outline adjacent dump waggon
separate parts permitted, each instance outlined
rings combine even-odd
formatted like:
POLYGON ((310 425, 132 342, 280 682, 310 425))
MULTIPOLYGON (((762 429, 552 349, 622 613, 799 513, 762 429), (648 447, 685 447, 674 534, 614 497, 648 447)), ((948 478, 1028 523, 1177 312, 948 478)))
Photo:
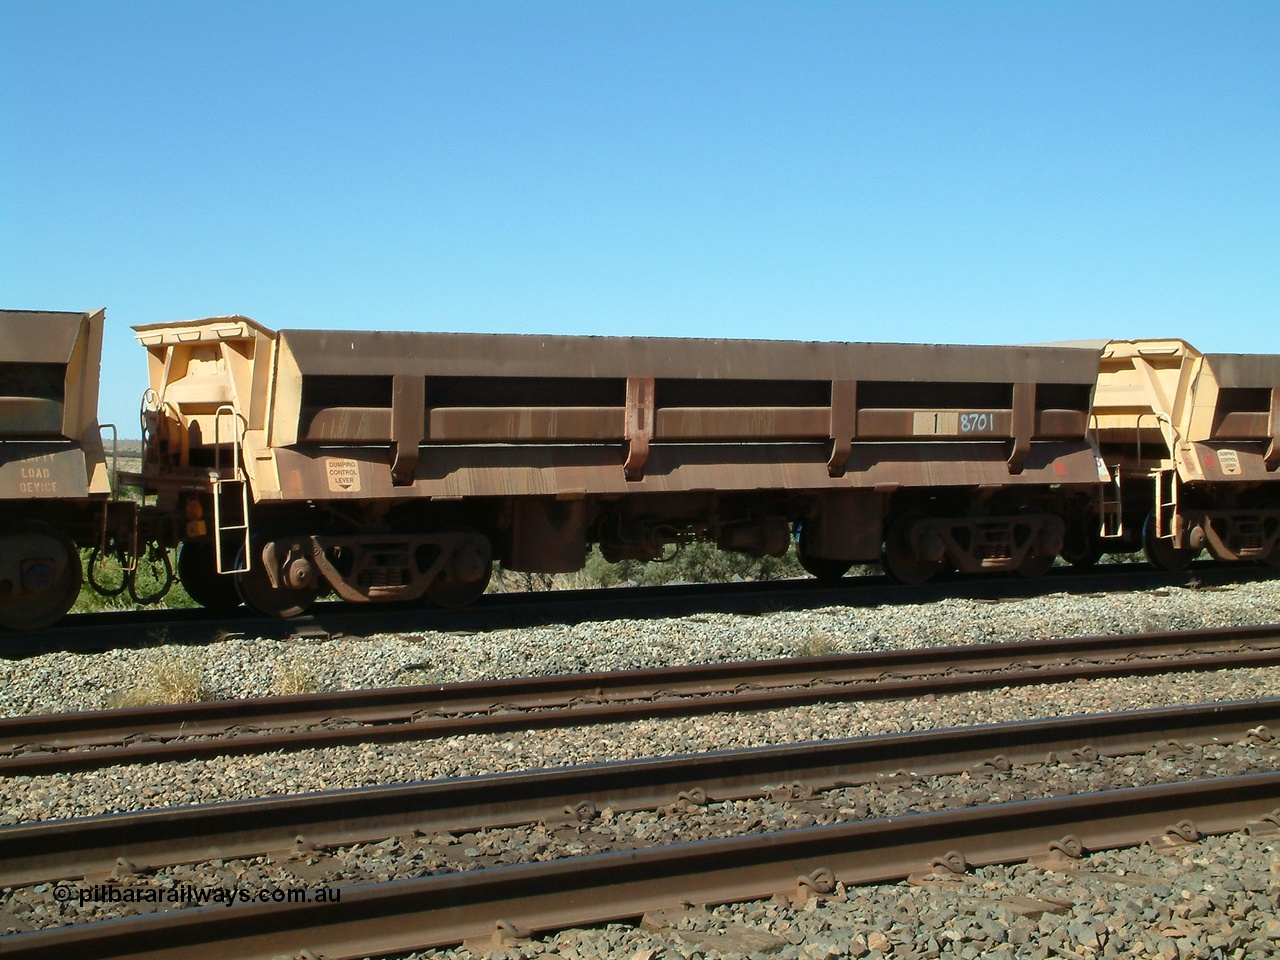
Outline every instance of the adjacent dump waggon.
POLYGON ((1094 405, 1094 423, 1100 451, 1114 476, 1113 488, 1068 551, 1068 556, 1089 563, 1105 551, 1143 549, 1154 565, 1169 570, 1184 568, 1203 550, 1219 560, 1254 560, 1280 567, 1280 391, 1280 355, 1202 354, 1182 340, 1111 341, 1103 351, 1094 405))
POLYGON ((91 548, 119 525, 130 526, 131 517, 117 512, 122 506, 112 503, 108 464, 97 420, 99 370, 105 311, 75 312, 0 310, 0 628, 31 629, 46 626, 59 619, 76 600, 82 585, 81 547, 91 548))

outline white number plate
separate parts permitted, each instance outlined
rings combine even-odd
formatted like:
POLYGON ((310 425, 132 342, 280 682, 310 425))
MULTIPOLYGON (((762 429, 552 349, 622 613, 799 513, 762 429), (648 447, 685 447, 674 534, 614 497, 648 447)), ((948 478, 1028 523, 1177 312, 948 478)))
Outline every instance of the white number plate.
POLYGON ((970 412, 960 414, 959 419, 960 434, 983 433, 995 432, 995 414, 991 412, 970 412))

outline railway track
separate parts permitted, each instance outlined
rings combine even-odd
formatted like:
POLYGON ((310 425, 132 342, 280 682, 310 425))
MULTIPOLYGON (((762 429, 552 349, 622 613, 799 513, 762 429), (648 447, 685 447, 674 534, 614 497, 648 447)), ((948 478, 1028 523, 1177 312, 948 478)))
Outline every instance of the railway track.
POLYGON ((191 960, 311 955, 335 960, 441 946, 500 933, 518 936, 549 929, 627 919, 685 902, 720 903, 786 894, 796 901, 832 893, 837 885, 889 881, 916 871, 962 871, 972 866, 1019 861, 1057 849, 1064 856, 1172 837, 1183 840, 1244 829, 1253 823, 1272 830, 1280 800, 1280 772, 1109 791, 675 844, 344 888, 339 900, 316 903, 256 903, 199 907, 18 934, 5 939, 5 955, 12 958, 154 958, 180 955, 191 960))
POLYGON ((633 721, 640 719, 781 708, 801 704, 899 698, 1073 680, 1280 665, 1280 625, 1136 635, 962 646, 929 649, 413 687, 12 718, 0 722, 0 776, 39 775, 130 764, 320 748, 359 743, 388 743, 455 735, 633 721))
POLYGON ((592 821, 600 810, 654 809, 667 804, 701 805, 762 795, 774 800, 803 801, 823 792, 906 771, 914 778, 976 769, 1003 770, 1014 764, 1041 762, 1048 753, 1079 757, 1083 761, 1142 753, 1156 744, 1231 743, 1250 738, 1269 743, 1280 728, 1280 698, 954 728, 921 734, 898 734, 415 783, 0 827, 0 887, 14 887, 67 878, 110 874, 122 865, 138 873, 176 864, 371 843, 397 836, 426 836, 537 822, 592 821))
POLYGON ((1275 570, 1202 560, 1180 573, 1163 572, 1138 563, 1108 564, 1087 571, 1058 566, 1039 579, 957 574, 921 585, 896 584, 882 576, 849 577, 834 585, 811 579, 576 590, 486 595, 465 610, 453 611, 401 605, 376 606, 318 603, 308 614, 287 620, 258 616, 242 608, 231 614, 215 614, 203 609, 126 611, 69 615, 59 626, 35 633, 9 632, 0 637, 0 657, 17 658, 57 651, 88 651, 168 642, 206 643, 219 637, 244 635, 267 638, 364 635, 434 630, 475 632, 558 623, 580 623, 623 618, 650 619, 714 612, 754 614, 782 609, 801 610, 835 606, 928 603, 952 597, 986 600, 1018 599, 1059 592, 1094 593, 1194 585, 1213 587, 1275 578, 1275 570))

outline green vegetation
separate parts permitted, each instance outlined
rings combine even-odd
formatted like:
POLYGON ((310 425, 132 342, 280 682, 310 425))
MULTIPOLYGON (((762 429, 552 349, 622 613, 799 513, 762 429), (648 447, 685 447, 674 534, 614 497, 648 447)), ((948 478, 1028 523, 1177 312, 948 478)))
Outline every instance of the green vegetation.
POLYGON ((608 563, 595 546, 590 550, 584 570, 567 574, 530 574, 499 569, 490 585, 490 592, 512 592, 623 586, 648 586, 672 583, 695 583, 774 580, 807 576, 796 559, 793 546, 784 556, 757 558, 738 553, 719 550, 713 543, 699 542, 685 546, 666 562, 647 562, 632 560, 608 563))
MULTIPOLYGON (((152 605, 136 603, 126 586, 126 573, 119 557, 100 558, 91 575, 110 595, 102 595, 89 585, 92 549, 81 549, 80 554, 85 581, 71 612, 89 612, 130 610, 152 605)), ((162 590, 166 576, 163 558, 149 554, 139 558, 134 577, 134 594, 143 599, 154 597, 162 590)), ((108 467, 113 468, 112 481, 115 486, 115 472, 137 472, 141 469, 142 443, 138 440, 120 440, 114 460, 111 439, 106 439, 106 454, 108 467)), ((198 606, 189 596, 175 577, 169 591, 156 605, 165 608, 186 608, 198 606)), ((117 492, 120 497, 137 501, 141 499, 141 490, 129 485, 120 485, 117 492)), ((176 562, 176 551, 169 551, 169 563, 176 562)))
MULTIPOLYGON (((519 592, 661 585, 671 583, 708 583, 808 578, 795 556, 794 545, 783 556, 758 558, 718 549, 713 543, 696 543, 686 546, 666 562, 621 561, 615 564, 606 561, 595 546, 589 551, 585 567, 578 572, 563 574, 524 573, 497 568, 487 592, 519 592)), ((126 590, 114 596, 101 596, 86 583, 71 612, 90 612, 140 609, 126 590)), ((144 561, 137 572, 136 593, 142 597, 155 594, 163 580, 163 567, 153 561, 144 561)), ((175 577, 172 587, 158 606, 171 609, 199 607, 175 577)), ((111 590, 121 587, 123 572, 100 563, 95 573, 99 583, 111 590)), ((1100 563, 1143 561, 1142 553, 1102 556, 1100 563)), ((852 566, 849 576, 875 575, 881 572, 877 564, 852 566)), ((90 551, 81 551, 82 562, 87 576, 90 551)))
MULTIPOLYGON (((81 564, 87 579, 71 612, 95 612, 140 609, 140 605, 133 600, 127 589, 123 589, 125 573, 113 557, 99 562, 94 570, 94 576, 101 585, 116 595, 103 597, 88 584, 89 568, 92 550, 81 550, 81 564)), ((135 591, 139 597, 153 596, 161 589, 165 577, 163 564, 151 558, 142 558, 135 572, 135 591)), ((175 578, 170 590, 158 604, 161 608, 186 608, 198 606, 175 578)))

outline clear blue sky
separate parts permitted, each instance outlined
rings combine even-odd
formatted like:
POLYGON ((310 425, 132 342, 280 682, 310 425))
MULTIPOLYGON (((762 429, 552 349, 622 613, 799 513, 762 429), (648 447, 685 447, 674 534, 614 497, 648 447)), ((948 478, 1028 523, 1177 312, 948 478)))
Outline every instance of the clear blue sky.
POLYGON ((83 2, 0 0, 0 307, 109 310, 101 418, 133 426, 145 368, 128 325, 240 312, 271 326, 973 342, 1180 335, 1205 350, 1280 352, 1280 3, 622 2, 83 2))

